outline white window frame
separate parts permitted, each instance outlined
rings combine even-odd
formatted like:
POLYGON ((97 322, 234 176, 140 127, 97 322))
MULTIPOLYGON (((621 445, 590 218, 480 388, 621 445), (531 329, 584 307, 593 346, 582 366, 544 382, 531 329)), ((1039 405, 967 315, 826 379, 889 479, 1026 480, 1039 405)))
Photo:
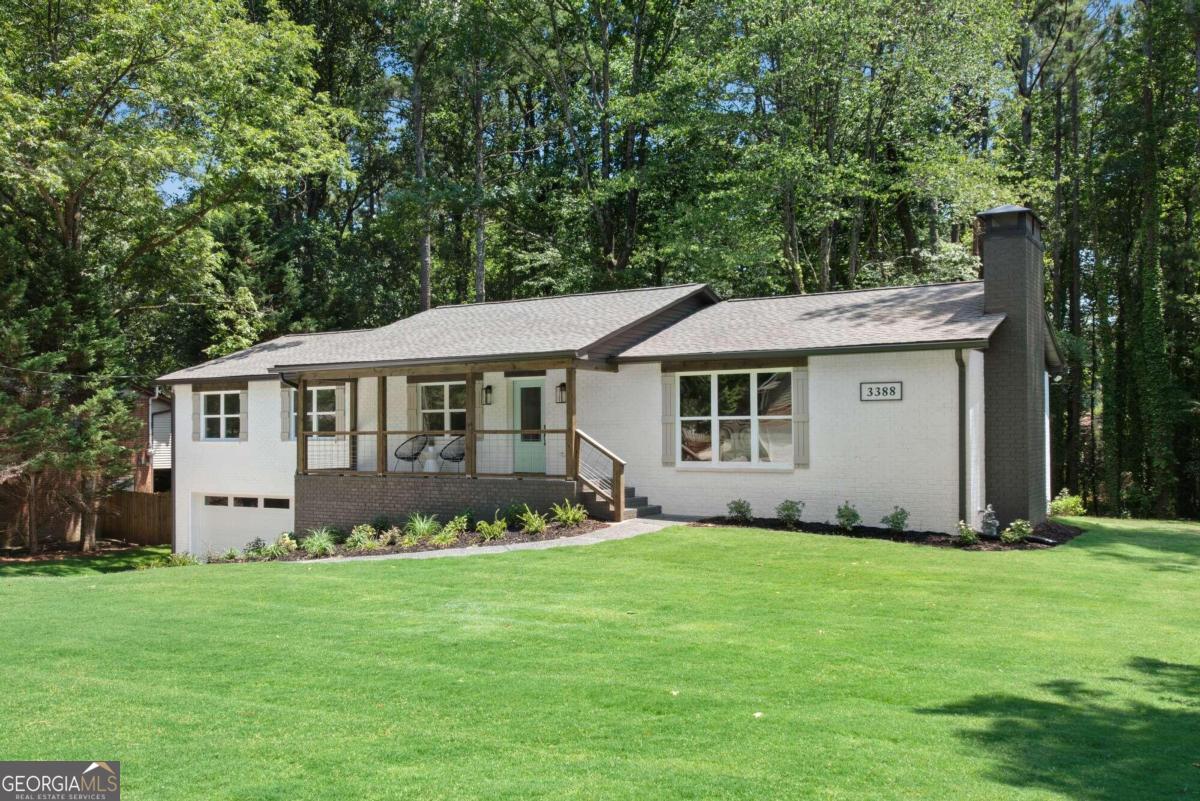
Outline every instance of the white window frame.
MULTIPOLYGON (((417 391, 418 421, 422 430, 429 430, 425 424, 425 414, 443 413, 443 422, 442 433, 449 434, 456 430, 451 427, 451 415, 455 413, 462 413, 465 421, 466 411, 465 406, 461 408, 450 408, 450 386, 463 386, 465 395, 466 381, 449 381, 447 382, 425 382, 417 385, 417 391), (424 404, 425 388, 434 386, 441 387, 443 392, 443 400, 444 404, 442 408, 426 408, 424 404)), ((463 430, 459 429, 460 435, 463 430)))
POLYGON ((236 442, 240 440, 241 426, 240 418, 246 411, 242 409, 241 390, 221 390, 219 391, 206 391, 200 393, 200 431, 202 441, 215 442, 236 442), (238 396, 238 413, 230 414, 225 411, 225 396, 238 396), (207 420, 219 419, 219 427, 222 435, 218 437, 210 437, 207 433, 207 420), (214 414, 207 411, 207 400, 208 396, 220 396, 218 413, 214 414), (239 420, 239 435, 227 436, 227 422, 232 419, 239 420))
MULTIPOLYGON (((759 420, 779 420, 788 422, 793 456, 795 452, 796 434, 793 415, 758 415, 758 375, 783 374, 791 380, 791 368, 752 370, 735 369, 677 372, 674 395, 676 458, 676 467, 683 470, 748 469, 759 471, 791 471, 794 466, 793 458, 783 462, 761 461, 759 457, 759 420), (718 378, 722 375, 750 375, 750 415, 720 415, 718 404, 718 378), (720 461, 720 425, 722 421, 750 421, 751 461, 720 461), (713 459, 708 461, 684 460, 682 424, 690 421, 710 421, 713 459), (710 380, 710 414, 706 416, 683 416, 681 407, 682 379, 690 376, 708 376, 710 380)), ((792 398, 793 405, 797 399, 792 398)))
MULTIPOLYGON (((308 431, 308 440, 324 440, 336 438, 331 434, 318 434, 316 430, 318 417, 332 417, 334 421, 334 431, 337 427, 337 386, 317 386, 305 388, 308 395, 305 411, 309 426, 308 431), (330 411, 316 411, 316 395, 317 391, 326 391, 334 393, 334 409, 330 411)), ((297 434, 297 388, 292 388, 290 394, 291 440, 295 441, 297 434)))

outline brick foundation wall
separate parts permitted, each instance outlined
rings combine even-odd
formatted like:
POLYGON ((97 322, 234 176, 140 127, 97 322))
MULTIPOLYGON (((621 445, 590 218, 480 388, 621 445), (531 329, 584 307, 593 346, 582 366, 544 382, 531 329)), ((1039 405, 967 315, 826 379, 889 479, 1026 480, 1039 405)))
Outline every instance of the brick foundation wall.
POLYGON ((307 475, 297 475, 295 479, 295 530, 300 533, 325 525, 345 530, 381 516, 400 522, 414 513, 434 514, 443 522, 468 509, 478 517, 491 518, 495 512, 511 503, 526 503, 533 509, 545 512, 553 504, 568 498, 575 502, 579 496, 573 480, 526 478, 521 479, 438 477, 307 475))

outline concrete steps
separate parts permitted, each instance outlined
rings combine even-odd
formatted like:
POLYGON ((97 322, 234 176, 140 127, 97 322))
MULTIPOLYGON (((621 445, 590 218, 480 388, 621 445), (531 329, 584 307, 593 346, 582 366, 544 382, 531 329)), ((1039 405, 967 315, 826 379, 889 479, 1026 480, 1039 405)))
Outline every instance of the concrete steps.
MULTIPOLYGON (((662 513, 661 505, 650 504, 648 497, 636 494, 636 487, 626 486, 625 490, 624 509, 624 519, 655 516, 662 513)), ((591 516, 602 519, 613 519, 612 505, 598 496, 595 492, 585 487, 580 494, 582 502, 591 516)))

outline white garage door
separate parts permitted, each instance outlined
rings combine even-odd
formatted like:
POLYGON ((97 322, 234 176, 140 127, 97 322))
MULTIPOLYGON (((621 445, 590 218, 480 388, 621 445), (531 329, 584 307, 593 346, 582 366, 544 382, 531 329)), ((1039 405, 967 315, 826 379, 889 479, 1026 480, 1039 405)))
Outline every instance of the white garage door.
POLYGON ((291 499, 278 497, 197 494, 192 497, 192 553, 201 556, 220 553, 232 548, 241 549, 257 537, 271 543, 283 532, 292 531, 294 518, 291 499))

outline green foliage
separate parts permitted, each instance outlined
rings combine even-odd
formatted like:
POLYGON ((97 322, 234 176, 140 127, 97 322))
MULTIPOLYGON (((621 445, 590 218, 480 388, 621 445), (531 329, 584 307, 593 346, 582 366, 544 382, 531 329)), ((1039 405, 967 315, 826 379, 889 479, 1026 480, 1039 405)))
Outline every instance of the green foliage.
POLYGON ((884 516, 881 521, 882 525, 892 531, 897 532, 902 532, 906 529, 909 516, 908 511, 897 505, 892 512, 884 516))
POLYGON ((355 525, 345 543, 347 549, 359 552, 375 551, 382 547, 378 532, 374 526, 369 524, 355 525))
POLYGON ((438 533, 441 528, 435 516, 416 513, 409 518, 405 526, 405 543, 415 544, 423 540, 429 539, 438 533))
POLYGON ((1055 498, 1051 500, 1049 507, 1050 516, 1082 516, 1086 514, 1086 509, 1082 498, 1077 495, 1071 495, 1067 489, 1063 487, 1055 498))
POLYGON ((562 503, 552 505, 552 516, 555 523, 565 527, 574 527, 582 524, 588 517, 586 508, 580 504, 574 504, 565 498, 562 503))
POLYGON ((545 532, 548 526, 548 521, 546 515, 533 510, 526 504, 523 510, 519 516, 520 530, 525 533, 533 535, 539 535, 545 532))
POLYGON ((233 562, 239 561, 242 555, 238 549, 234 548, 230 548, 220 554, 218 558, 220 561, 233 562))
POLYGON ((402 528, 395 526, 390 526, 380 533, 379 538, 380 544, 384 546, 395 545, 400 545, 405 535, 402 528))
POLYGON ((1028 520, 1020 519, 1016 519, 1011 522, 1009 526, 1002 531, 1000 537, 1001 541, 1008 544, 1013 544, 1021 542, 1027 537, 1033 535, 1033 527, 1028 520))
POLYGON ((298 548, 298 544, 293 538, 291 532, 282 532, 274 543, 286 553, 294 552, 298 548))
POLYGON ((955 539, 956 544, 963 546, 973 545, 979 542, 980 537, 978 532, 964 521, 959 521, 957 525, 957 535, 955 539))
POLYGON ((309 531, 306 537, 300 543, 300 547, 309 557, 326 557, 334 555, 337 549, 334 530, 328 527, 323 527, 309 531))
POLYGON ((194 566, 201 564, 195 557, 188 553, 171 553, 155 559, 142 562, 135 565, 135 570, 141 570, 157 568, 194 566))
POLYGON ((514 502, 509 504, 499 513, 505 520, 509 530, 520 530, 522 525, 524 510, 525 512, 525 505, 514 502))
POLYGON ((853 505, 847 500, 837 508, 835 516, 839 526, 846 531, 850 531, 861 523, 861 515, 853 505))
POLYGON ((752 509, 750 503, 743 499, 734 499, 727 504, 728 517, 731 522, 745 525, 751 523, 753 519, 752 509))
POLYGON ((428 543, 435 547, 440 548, 450 547, 458 542, 460 533, 453 530, 448 530, 444 527, 428 538, 428 543))
POLYGON ((464 514, 460 514, 450 519, 442 528, 443 533, 447 532, 452 536, 457 537, 470 531, 469 518, 464 514))
POLYGON ((476 529, 482 541, 486 542, 495 541, 504 538, 509 529, 508 525, 506 520, 497 515, 496 519, 491 522, 483 520, 477 522, 476 529))
POLYGON ((793 529, 799 525, 805 505, 804 501, 790 500, 784 500, 775 508, 776 518, 788 528, 793 529))

